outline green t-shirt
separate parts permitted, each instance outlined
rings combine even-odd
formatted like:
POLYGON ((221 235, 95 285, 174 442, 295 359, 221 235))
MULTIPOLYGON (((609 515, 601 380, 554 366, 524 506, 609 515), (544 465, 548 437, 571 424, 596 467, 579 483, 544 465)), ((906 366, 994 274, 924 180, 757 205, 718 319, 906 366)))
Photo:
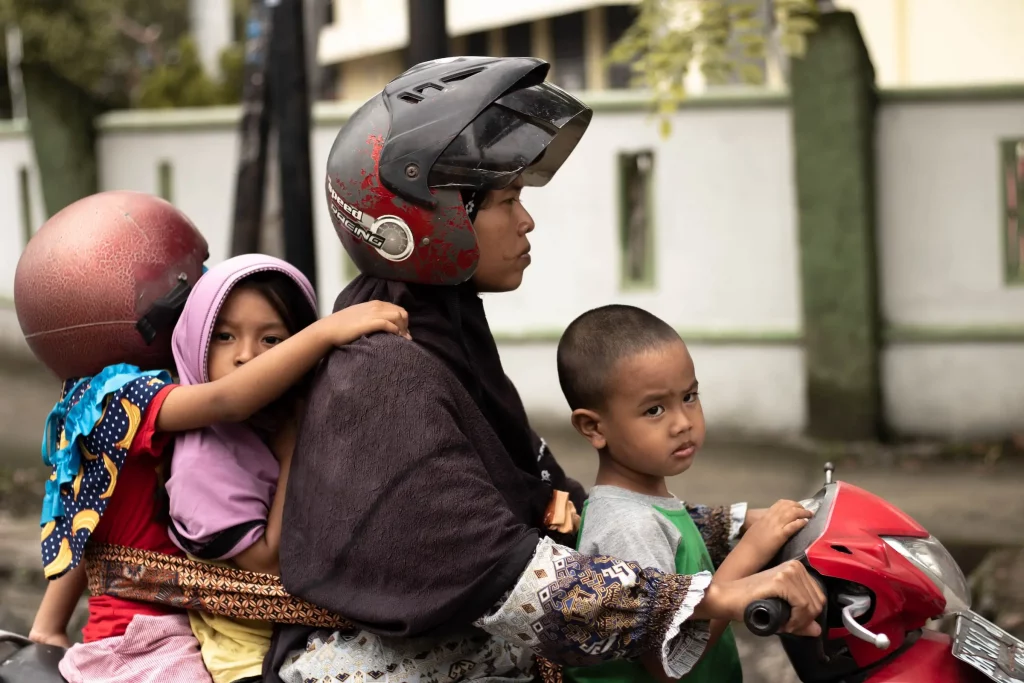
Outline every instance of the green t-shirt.
MULTIPOLYGON (((589 555, 606 555, 637 562, 643 567, 653 567, 665 572, 690 575, 706 571, 713 572, 714 568, 703 539, 683 503, 679 499, 647 496, 613 486, 595 486, 584 507, 578 545, 580 551, 589 555)), ((680 680, 690 683, 742 683, 742 671, 733 632, 730 626, 691 671, 680 680)), ((639 661, 622 660, 585 668, 572 667, 565 670, 567 680, 583 683, 599 682, 638 683, 655 681, 639 661)))

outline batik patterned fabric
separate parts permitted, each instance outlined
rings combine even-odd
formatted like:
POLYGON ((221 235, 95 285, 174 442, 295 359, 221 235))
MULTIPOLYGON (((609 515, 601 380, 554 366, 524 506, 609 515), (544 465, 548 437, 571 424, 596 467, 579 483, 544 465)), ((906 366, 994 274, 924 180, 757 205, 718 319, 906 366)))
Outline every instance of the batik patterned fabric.
POLYGON ((474 625, 481 630, 458 639, 383 639, 375 637, 349 637, 321 630, 311 635, 305 651, 290 652, 279 674, 286 683, 333 680, 358 681, 385 680, 392 683, 472 680, 479 677, 494 680, 527 680, 538 674, 544 681, 558 681, 560 670, 548 659, 567 664, 588 665, 619 658, 633 658, 652 648, 660 652, 668 674, 679 677, 689 671, 702 654, 709 636, 708 623, 688 620, 710 581, 710 573, 687 576, 667 574, 609 557, 588 557, 544 538, 513 590, 493 610, 474 625), (410 657, 406 644, 415 641, 413 649, 425 654, 410 657))
POLYGON ((344 619, 287 593, 276 576, 219 566, 155 552, 113 545, 93 544, 86 551, 88 586, 92 595, 108 595, 124 599, 155 603, 186 609, 193 609, 234 618, 261 620, 285 624, 298 624, 322 628, 339 628, 345 631, 352 631, 352 626, 344 619))
POLYGON ((691 517, 701 534, 715 567, 719 567, 738 539, 746 517, 747 509, 747 503, 739 503, 726 507, 712 507, 686 503, 685 506, 691 517))
POLYGON ((79 564, 87 541, 101 518, 115 489, 119 473, 124 464, 144 412, 160 390, 172 380, 165 371, 142 372, 135 366, 123 364, 108 367, 93 377, 66 381, 60 399, 47 419, 42 446, 43 461, 53 469, 47 483, 40 523, 42 559, 46 578, 58 579, 79 564))
POLYGON ((660 649, 663 666, 671 677, 678 677, 690 670, 704 651, 709 635, 709 622, 689 620, 711 580, 709 572, 688 576, 668 574, 615 558, 584 555, 543 538, 534 557, 514 588, 493 612, 476 622, 483 630, 565 665, 588 666, 615 659, 632 658, 650 649, 660 649))

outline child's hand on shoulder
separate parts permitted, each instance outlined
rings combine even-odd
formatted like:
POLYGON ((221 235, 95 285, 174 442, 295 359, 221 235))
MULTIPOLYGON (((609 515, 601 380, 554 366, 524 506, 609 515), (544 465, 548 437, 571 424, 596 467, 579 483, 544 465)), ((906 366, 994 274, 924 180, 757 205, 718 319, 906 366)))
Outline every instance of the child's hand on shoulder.
POLYGON ((792 536, 806 526, 813 514, 797 502, 781 499, 768 509, 748 510, 747 529, 736 549, 742 547, 758 560, 757 566, 762 567, 769 562, 792 536))
POLYGON ((411 340, 408 328, 408 315, 404 308, 384 301, 370 301, 348 307, 334 313, 318 321, 317 325, 321 326, 331 343, 335 346, 345 345, 363 336, 378 332, 384 332, 398 335, 411 340))

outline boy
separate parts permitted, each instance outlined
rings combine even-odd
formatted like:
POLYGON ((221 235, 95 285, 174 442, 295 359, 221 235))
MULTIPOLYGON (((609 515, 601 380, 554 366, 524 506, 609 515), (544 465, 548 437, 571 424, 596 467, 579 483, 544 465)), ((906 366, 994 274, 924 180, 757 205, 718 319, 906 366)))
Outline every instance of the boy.
MULTIPOLYGON (((705 427, 693 361, 682 339, 669 325, 650 313, 631 306, 610 305, 587 312, 571 323, 558 344, 557 361, 560 385, 571 408, 573 426, 600 454, 597 481, 584 508, 578 543, 581 553, 621 557, 667 572, 686 574, 715 571, 707 546, 693 518, 706 514, 706 508, 685 504, 669 492, 665 479, 688 471, 704 441, 705 427)), ((742 539, 721 564, 715 576, 723 580, 741 579, 762 569, 791 535, 804 526, 812 515, 797 503, 782 500, 769 510, 749 510, 741 527, 742 539)), ((742 673, 734 638, 727 622, 712 622, 705 654, 684 680, 714 683, 742 682, 742 673)), ((577 681, 668 681, 655 652, 637 662, 617 662, 590 668, 568 670, 568 677, 577 681)))

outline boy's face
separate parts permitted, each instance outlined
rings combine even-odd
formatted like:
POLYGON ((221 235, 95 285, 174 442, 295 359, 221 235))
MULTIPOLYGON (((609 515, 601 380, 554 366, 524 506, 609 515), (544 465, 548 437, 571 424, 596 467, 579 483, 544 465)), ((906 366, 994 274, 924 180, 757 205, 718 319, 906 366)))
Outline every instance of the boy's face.
POLYGON ((668 342, 661 346, 620 360, 613 369, 608 382, 605 406, 599 411, 575 411, 574 422, 595 448, 604 453, 618 465, 640 475, 657 478, 674 476, 687 470, 704 441, 705 426, 693 361, 684 342, 668 342))

